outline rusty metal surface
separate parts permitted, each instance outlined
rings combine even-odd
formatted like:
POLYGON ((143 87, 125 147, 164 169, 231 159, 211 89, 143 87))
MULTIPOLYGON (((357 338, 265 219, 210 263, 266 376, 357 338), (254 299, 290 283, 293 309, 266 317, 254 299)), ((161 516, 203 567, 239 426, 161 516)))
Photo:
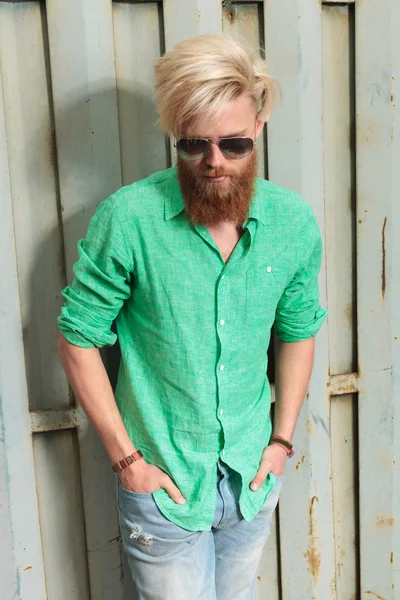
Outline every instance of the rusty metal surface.
MULTIPOLYGON (((325 237, 324 174, 323 84, 322 12, 320 3, 298 0, 267 0, 264 5, 266 52, 271 73, 277 78, 282 87, 283 101, 272 116, 268 128, 268 147, 269 179, 298 193, 313 207, 323 235, 325 237)), ((294 440, 297 451, 295 460, 288 463, 280 503, 280 539, 282 575, 281 587, 284 600, 313 599, 336 600, 335 583, 335 558, 331 451, 330 396, 326 385, 329 371, 328 340, 328 327, 325 323, 317 338, 314 370, 305 403, 300 414, 294 440)), ((323 268, 320 279, 321 301, 325 306, 326 274, 323 268)))
POLYGON ((70 401, 66 377, 54 349, 58 334, 54 325, 62 304, 61 290, 65 283, 62 241, 62 233, 59 226, 59 212, 57 182, 57 171, 51 97, 49 87, 50 68, 47 45, 43 43, 47 36, 42 7, 37 2, 24 5, 0 4, 0 47, 4 85, 4 106, 9 140, 8 149, 10 175, 13 193, 13 210, 18 268, 26 374, 28 387, 30 409, 42 409, 57 405, 68 405, 70 401))
MULTIPOLYGON (((121 185, 121 171, 116 87, 112 3, 106 0, 69 0, 48 0, 46 4, 51 68, 51 80, 54 108, 62 224, 67 280, 72 280, 72 267, 77 257, 77 241, 85 235, 88 223, 98 204, 121 185)), ((91 600, 105 600, 122 597, 123 591, 120 545, 110 541, 119 538, 113 478, 105 451, 94 430, 87 424, 78 429, 78 435, 70 437, 68 443, 73 449, 78 442, 80 463, 80 474, 75 469, 67 470, 72 497, 77 501, 76 480, 79 474, 82 490, 90 596, 91 600)), ((60 517, 60 530, 64 530, 66 521, 71 525, 69 507, 64 505, 60 517)), ((85 572, 81 569, 76 571, 77 589, 85 590, 85 572)), ((61 431, 53 434, 65 437, 68 431, 61 431)), ((51 486, 47 486, 48 493, 57 493, 51 486)), ((65 552, 68 552, 68 538, 65 538, 65 552)), ((44 461, 47 453, 43 451, 39 455, 44 461)))
MULTIPOLYGON (((1 598, 29 598, 33 600, 45 600, 46 594, 37 494, 28 409, 28 396, 22 335, 22 324, 12 200, 12 185, 9 168, 9 147, 12 140, 8 138, 4 93, 4 48, 0 46, 0 203, 1 207, 0 228, 0 270, 1 274, 0 295, 0 582, 1 598)), ((13 14, 14 6, 0 4, 0 37, 5 23, 13 14)))
POLYGON ((65 408, 63 409, 56 408, 52 409, 30 412, 31 428, 32 433, 41 433, 49 431, 55 431, 74 428, 78 427, 79 417, 75 408, 65 408))
POLYGON ((400 324, 399 306, 400 286, 400 248, 398 232, 400 217, 398 193, 400 188, 400 124, 397 104, 400 97, 400 51, 397 25, 400 20, 400 6, 398 2, 387 3, 384 10, 380 0, 369 0, 358 3, 356 15, 357 170, 357 268, 360 399, 359 408, 360 504, 360 542, 361 598, 398 599, 400 580, 400 570, 398 564, 398 550, 400 546, 400 475, 399 471, 400 449, 400 423, 398 403, 400 392, 400 350, 399 346, 400 324))
MULTIPOLYGON (((262 5, 255 3, 247 3, 243 5, 230 6, 228 5, 223 8, 223 14, 222 27, 223 31, 229 35, 238 36, 244 39, 255 54, 260 56, 260 50, 264 44, 263 18, 262 5)), ((258 176, 264 178, 267 172, 267 168, 265 152, 264 148, 266 140, 266 131, 265 129, 257 141, 258 163, 258 176)))
POLYGON ((156 35, 149 36, 149 31, 158 32, 162 26, 162 17, 160 8, 156 4, 132 5, 114 3, 113 8, 113 20, 117 93, 122 174, 122 184, 126 185, 168 167, 165 138, 157 123, 158 118, 153 101, 153 64, 162 53, 161 36, 156 35))
POLYGON ((400 547, 399 420, 396 401, 399 396, 400 279, 396 225, 400 223, 399 180, 400 137, 397 108, 400 52, 396 24, 400 21, 399 6, 377 0, 314 2, 306 0, 190 0, 138 1, 0 1, 0 185, 4 207, 0 222, 1 270, 6 286, 0 289, 0 309, 3 319, 0 371, 0 524, 0 575, 3 595, 40 600, 48 599, 134 600, 126 559, 122 558, 109 460, 81 410, 72 406, 66 380, 56 364, 55 317, 60 299, 55 297, 76 258, 76 245, 98 203, 121 185, 168 165, 169 158, 152 103, 152 63, 166 47, 204 32, 229 32, 243 36, 255 50, 265 42, 270 69, 283 87, 283 101, 268 125, 269 178, 297 192, 312 204, 324 236, 326 254, 321 279, 322 303, 329 308, 329 319, 318 337, 314 372, 295 436, 296 456, 288 463, 279 510, 257 574, 256 600, 353 600, 357 598, 395 600, 400 581, 396 550, 400 547), (77 522, 76 537, 70 535, 71 521, 77 522), (38 509, 43 519, 49 517, 40 531, 38 509), (66 270, 59 251, 63 241, 66 270), (35 356, 35 339, 41 340, 35 356))

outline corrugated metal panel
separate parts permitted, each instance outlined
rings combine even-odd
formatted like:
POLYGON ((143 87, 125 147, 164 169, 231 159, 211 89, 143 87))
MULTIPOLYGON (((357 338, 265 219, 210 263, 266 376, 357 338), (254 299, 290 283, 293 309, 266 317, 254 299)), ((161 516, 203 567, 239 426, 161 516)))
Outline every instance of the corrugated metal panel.
POLYGON ((400 19, 400 6, 399 2, 382 3, 377 0, 367 0, 357 4, 356 23, 357 188, 357 267, 360 400, 359 404, 360 488, 361 596, 367 598, 398 598, 400 581, 398 554, 400 546, 400 479, 399 475, 400 425, 398 404, 400 365, 399 337, 400 331, 399 312, 400 280, 399 263, 400 249, 398 231, 400 220, 398 192, 400 188, 400 130, 397 103, 400 97, 400 48, 398 30, 400 19))
MULTIPOLYGON (((313 206, 325 237, 326 273, 321 274, 322 301, 329 300, 329 323, 318 336, 314 374, 295 436, 297 455, 288 465, 277 519, 265 548, 258 574, 256 600, 394 598, 400 581, 396 552, 400 546, 399 531, 398 415, 394 404, 399 388, 399 272, 394 259, 400 252, 393 225, 400 222, 400 209, 394 194, 398 188, 399 128, 395 106, 399 91, 399 46, 397 31, 400 7, 375 0, 312 3, 305 0, 177 1, 95 0, 0 2, 0 65, 3 87, 0 102, 0 184, 3 188, 0 245, 4 286, 0 290, 0 310, 3 314, 0 347, 0 410, 0 525, 5 521, 0 547, 2 592, 13 598, 46 599, 44 570, 49 600, 72 598, 100 600, 135 598, 125 559, 121 555, 113 482, 105 452, 81 411, 71 403, 67 383, 55 356, 56 325, 65 263, 69 281, 77 246, 98 203, 120 186, 169 165, 169 147, 155 123, 157 117, 152 103, 153 61, 167 48, 188 37, 224 30, 244 37, 255 50, 265 42, 268 65, 283 87, 283 106, 275 111, 268 129, 269 177, 274 181, 299 192, 313 206), (25 355, 31 416, 29 420, 23 350, 25 355), (43 543, 43 562, 35 482, 38 492, 43 543), (34 464, 29 426, 34 433, 34 464), (356 485, 360 452, 360 490, 356 485), (60 251, 65 239, 65 260, 60 251)), ((266 156, 261 151, 260 174, 267 173, 266 156)))
MULTIPOLYGON (((71 1, 49 0, 46 4, 52 79, 60 192, 67 273, 67 280, 71 281, 72 266, 77 257, 76 242, 85 234, 88 222, 98 204, 121 185, 121 174, 113 34, 112 7, 108 0, 71 1)), ((91 599, 96 600, 122 596, 120 541, 114 497, 114 484, 108 458, 95 432, 84 421, 78 431, 84 513, 91 599)), ((70 492, 75 494, 77 471, 72 469, 68 474, 70 492)), ((70 514, 64 510, 61 517, 70 523, 70 514)), ((68 553, 68 540, 64 540, 64 553, 68 553)), ((73 443, 74 437, 67 442, 73 443)))
MULTIPOLYGON (((266 0, 265 8, 266 53, 272 74, 277 76, 282 86, 283 106, 276 109, 268 128, 268 149, 269 175, 272 180, 297 192, 312 205, 323 234, 325 230, 323 163, 324 149, 322 79, 322 29, 321 6, 317 3, 288 0, 266 0)), ((330 400, 326 385, 329 367, 327 328, 325 323, 317 339, 314 372, 305 403, 301 412, 294 440, 297 448, 297 458, 288 465, 280 502, 280 531, 283 597, 288 600, 319 598, 335 598, 335 549, 334 545, 331 460, 330 400)), ((325 305, 325 292, 324 271, 321 277, 322 304, 325 305)))
POLYGON ((220 33, 222 26, 222 2, 219 0, 186 0, 183 2, 180 0, 163 0, 165 46, 166 45, 167 50, 184 39, 192 38, 205 33, 220 33))
POLYGON ((65 430, 34 435, 34 449, 40 518, 41 534, 43 546, 48 598, 52 600, 86 600, 95 596, 90 596, 87 564, 88 556, 85 539, 85 529, 82 504, 82 493, 80 477, 80 469, 77 444, 75 438, 76 430, 65 430))
POLYGON ((65 283, 63 260, 62 237, 60 233, 57 200, 57 172, 55 162, 54 134, 52 118, 52 101, 49 86, 49 58, 43 41, 47 36, 43 6, 36 2, 26 4, 0 4, 0 49, 4 82, 4 102, 9 141, 9 162, 13 193, 13 204, 26 369, 31 410, 53 407, 69 403, 68 387, 65 375, 54 351, 58 334, 54 325, 62 304, 60 291, 65 283))
MULTIPOLYGON (((2 80, 4 76, 4 54, 0 49, 0 199, 1 207, 0 230, 0 270, 1 274, 0 297, 0 533, 0 576, 2 596, 9 598, 29 598, 35 600, 46 598, 46 592, 37 502, 35 474, 31 441, 22 329, 17 262, 13 224, 12 189, 9 175, 8 136, 6 129, 4 92, 2 80)), ((3 25, 13 7, 0 4, 0 37, 3 32, 3 25)))
POLYGON ((145 177, 156 171, 164 169, 169 166, 166 154, 167 146, 165 138, 157 124, 157 116, 153 101, 153 65, 163 52, 161 45, 160 35, 149 35, 149 31, 159 32, 163 25, 161 9, 155 3, 138 5, 113 3, 114 35, 119 123, 122 170, 122 183, 125 185, 145 177))
MULTIPOLYGON (((264 45, 263 16, 262 3, 251 3, 243 5, 226 5, 223 10, 223 31, 228 34, 245 40, 256 55, 260 55, 260 50, 264 45)), ((265 153, 264 148, 266 140, 266 129, 257 140, 258 166, 258 177, 266 177, 267 168, 265 161, 265 153)))
MULTIPOLYGON (((354 23, 352 10, 345 6, 323 7, 323 35, 324 149, 325 204, 326 216, 326 259, 328 304, 330 313, 329 344, 330 374, 335 375, 354 372, 357 364, 356 343, 355 253, 355 223, 354 130, 354 23)), ((336 577, 336 598, 354 600, 358 597, 357 549, 358 518, 357 459, 357 395, 344 395, 340 397, 332 395, 331 400, 331 452, 332 468, 336 577)))

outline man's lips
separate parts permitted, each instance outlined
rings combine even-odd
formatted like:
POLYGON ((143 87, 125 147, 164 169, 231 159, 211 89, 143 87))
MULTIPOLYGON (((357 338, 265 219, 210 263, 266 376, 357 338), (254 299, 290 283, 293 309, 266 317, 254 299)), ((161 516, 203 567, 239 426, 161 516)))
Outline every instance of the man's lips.
POLYGON ((228 176, 227 175, 209 176, 206 175, 205 178, 210 182, 221 182, 225 180, 228 176))

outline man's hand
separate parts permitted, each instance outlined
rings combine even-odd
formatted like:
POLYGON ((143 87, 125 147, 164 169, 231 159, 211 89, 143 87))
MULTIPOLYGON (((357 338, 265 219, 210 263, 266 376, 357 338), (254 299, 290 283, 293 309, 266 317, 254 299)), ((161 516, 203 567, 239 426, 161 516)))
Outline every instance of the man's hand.
POLYGON ((286 451, 280 446, 276 444, 271 444, 264 449, 260 463, 259 469, 250 486, 251 491, 257 491, 261 486, 270 472, 279 477, 283 473, 287 457, 286 451))
POLYGON ((173 501, 179 504, 185 504, 186 502, 180 491, 166 473, 154 465, 146 463, 143 458, 122 470, 119 474, 122 487, 127 490, 139 494, 152 493, 161 488, 165 489, 173 501))

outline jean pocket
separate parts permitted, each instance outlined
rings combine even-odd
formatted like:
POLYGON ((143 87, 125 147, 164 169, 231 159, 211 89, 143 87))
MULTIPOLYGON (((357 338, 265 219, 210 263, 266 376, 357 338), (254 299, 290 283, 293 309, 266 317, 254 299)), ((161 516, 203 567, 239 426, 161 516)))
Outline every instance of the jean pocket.
POLYGON ((123 496, 127 498, 138 499, 152 499, 153 495, 153 493, 141 493, 132 491, 127 489, 122 486, 121 482, 118 477, 118 492, 123 496))

